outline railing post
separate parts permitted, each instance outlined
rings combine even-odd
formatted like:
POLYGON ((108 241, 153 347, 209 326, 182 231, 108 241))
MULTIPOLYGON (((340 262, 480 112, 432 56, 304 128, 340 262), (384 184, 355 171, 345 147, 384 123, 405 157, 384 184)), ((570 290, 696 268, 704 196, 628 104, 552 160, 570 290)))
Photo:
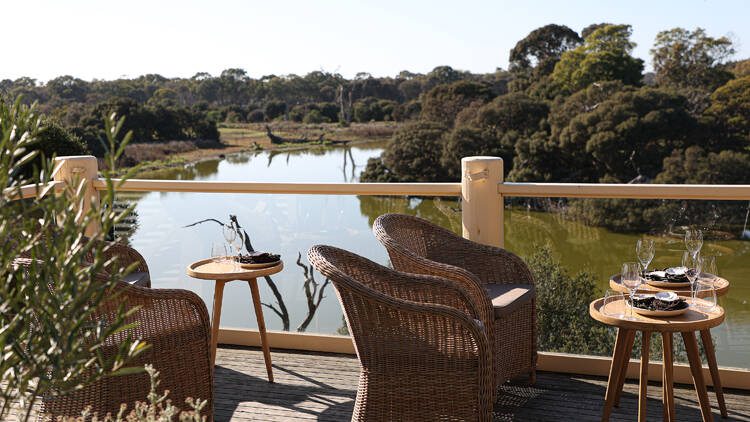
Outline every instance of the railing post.
POLYGON ((464 157, 461 162, 462 170, 462 216, 463 236, 471 240, 493 246, 504 247, 504 236, 503 225, 504 221, 502 196, 498 194, 498 184, 503 182, 503 160, 498 157, 475 156, 477 157, 464 157))
MULTIPOLYGON (((77 178, 78 183, 86 182, 86 189, 82 191, 83 199, 83 209, 78 211, 81 217, 90 210, 92 201, 99 202, 99 193, 94 189, 92 181, 98 177, 98 164, 97 159, 93 156, 63 156, 55 158, 55 165, 59 167, 54 175, 54 180, 73 184, 77 178)), ((91 236, 99 232, 101 228, 98 219, 94 219, 86 228, 85 233, 86 236, 91 236)), ((74 193, 78 189, 73 189, 74 193)))

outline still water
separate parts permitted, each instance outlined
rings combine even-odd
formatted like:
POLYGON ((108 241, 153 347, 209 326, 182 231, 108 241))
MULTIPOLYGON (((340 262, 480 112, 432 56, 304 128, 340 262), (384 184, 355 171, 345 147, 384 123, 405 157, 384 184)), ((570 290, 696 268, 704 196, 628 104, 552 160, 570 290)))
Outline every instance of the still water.
MULTIPOLYGON (((192 279, 184 271, 191 262, 209 257, 211 243, 224 241, 219 225, 210 221, 191 227, 184 226, 209 218, 225 221, 234 213, 249 235, 255 249, 281 254, 286 268, 270 278, 281 296, 276 298, 266 280, 258 280, 267 329, 296 331, 312 312, 313 316, 305 331, 311 333, 338 334, 345 332, 340 307, 332 287, 318 272, 311 272, 305 256, 306 250, 314 244, 329 244, 358 253, 384 265, 388 263, 387 254, 371 233, 371 224, 378 215, 389 212, 407 213, 428 219, 460 233, 460 206, 456 198, 430 199, 341 195, 307 195, 168 193, 122 193, 119 198, 135 202, 137 215, 130 237, 130 243, 144 255, 150 268, 153 288, 187 288, 201 296, 211 312, 214 282, 192 279)), ((383 144, 373 143, 344 148, 271 152, 244 153, 202 162, 177 169, 142 175, 138 178, 196 180, 290 182, 356 182, 369 157, 379 156, 383 144)), ((636 261, 634 248, 638 235, 614 233, 566 219, 558 214, 535 212, 515 208, 505 210, 506 247, 522 256, 531 254, 541 245, 549 244, 555 255, 572 274, 585 269, 594 275, 604 290, 610 275, 617 272, 622 261, 636 261)), ((730 240, 705 243, 702 251, 717 255, 720 274, 731 281, 730 293, 719 301, 727 310, 726 322, 713 331, 720 365, 750 368, 750 285, 745 276, 750 265, 750 242, 730 240)), ((221 326, 236 328, 256 328, 248 284, 234 281, 225 287, 221 326)), ((684 246, 680 239, 658 238, 653 268, 678 265, 684 246)))

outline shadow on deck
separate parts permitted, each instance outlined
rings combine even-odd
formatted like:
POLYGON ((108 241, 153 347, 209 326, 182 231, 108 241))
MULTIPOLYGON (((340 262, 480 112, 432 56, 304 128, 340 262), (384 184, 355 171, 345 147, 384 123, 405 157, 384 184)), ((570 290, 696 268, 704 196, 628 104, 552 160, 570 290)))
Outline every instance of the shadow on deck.
MULTIPOLYGON (((261 349, 225 346, 218 349, 215 373, 215 420, 219 422, 228 421, 297 421, 307 420, 330 421, 350 421, 356 395, 359 367, 356 357, 336 354, 278 350, 272 350, 273 369, 276 383, 268 383, 261 349)), ((600 421, 606 386, 605 378, 540 372, 535 386, 529 387, 523 378, 502 387, 495 406, 495 421, 600 421)), ((721 419, 713 392, 709 390, 715 420, 750 421, 750 392, 739 390, 725 390, 726 403, 729 410, 729 419, 721 419)), ((674 390, 677 420, 700 421, 701 417, 695 393, 691 385, 676 385, 674 390)), ((629 381, 625 386, 619 408, 614 409, 611 421, 632 421, 637 419, 638 387, 637 382, 629 381)), ((649 420, 662 420, 661 384, 652 382, 649 386, 647 408, 649 420)))

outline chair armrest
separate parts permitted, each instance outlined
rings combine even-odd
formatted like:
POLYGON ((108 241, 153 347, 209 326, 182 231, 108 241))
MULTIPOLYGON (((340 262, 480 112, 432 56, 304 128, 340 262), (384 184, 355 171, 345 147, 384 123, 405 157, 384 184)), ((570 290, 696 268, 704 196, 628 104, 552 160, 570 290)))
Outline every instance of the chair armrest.
POLYGON ((385 281, 374 283, 371 287, 389 296, 407 301, 419 303, 444 305, 458 310, 470 316, 483 322, 482 315, 472 295, 460 285, 442 277, 421 274, 395 273, 385 281))

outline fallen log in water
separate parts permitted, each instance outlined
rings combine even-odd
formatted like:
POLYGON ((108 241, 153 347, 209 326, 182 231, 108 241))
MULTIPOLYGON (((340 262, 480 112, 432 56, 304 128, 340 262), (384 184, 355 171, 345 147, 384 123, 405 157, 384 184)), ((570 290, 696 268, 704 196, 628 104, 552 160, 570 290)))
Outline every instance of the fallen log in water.
POLYGON ((266 125, 267 134, 272 144, 282 144, 286 143, 293 144, 300 144, 314 142, 324 144, 345 145, 352 141, 349 140, 338 140, 324 139, 324 135, 322 134, 316 139, 310 139, 306 137, 302 138, 284 138, 273 134, 269 126, 266 125))

